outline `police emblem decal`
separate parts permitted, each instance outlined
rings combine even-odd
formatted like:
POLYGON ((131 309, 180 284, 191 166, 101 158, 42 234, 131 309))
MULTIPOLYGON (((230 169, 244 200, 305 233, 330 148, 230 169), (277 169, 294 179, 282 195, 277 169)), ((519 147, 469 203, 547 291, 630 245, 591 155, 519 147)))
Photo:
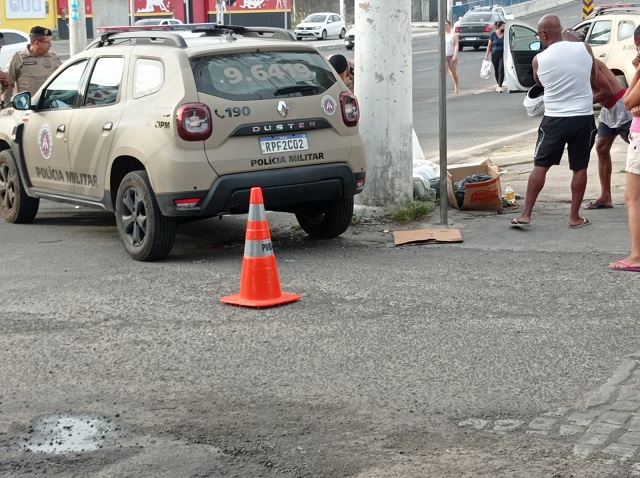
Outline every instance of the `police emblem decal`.
POLYGON ((51 67, 51 63, 47 60, 44 60, 43 62, 43 66, 46 68, 50 68, 51 67))
POLYGON ((53 144, 51 131, 48 125, 43 125, 40 131, 38 136, 38 140, 40 151, 42 155, 46 160, 50 159, 52 152, 52 148, 53 144))
POLYGON ((326 114, 330 116, 334 114, 336 112, 337 106, 336 100, 331 96, 327 95, 322 98, 321 103, 322 108, 325 113, 326 114))

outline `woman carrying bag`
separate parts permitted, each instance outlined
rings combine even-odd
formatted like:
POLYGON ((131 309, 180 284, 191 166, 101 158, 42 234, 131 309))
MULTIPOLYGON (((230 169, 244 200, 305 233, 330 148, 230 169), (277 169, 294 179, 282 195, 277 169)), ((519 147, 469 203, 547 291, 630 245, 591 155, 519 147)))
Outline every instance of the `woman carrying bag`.
POLYGON ((491 54, 491 62, 492 62, 497 83, 496 92, 503 93, 504 69, 503 55, 504 51, 504 38, 505 22, 500 20, 495 22, 495 29, 491 34, 487 47, 485 57, 485 61, 489 59, 489 54, 491 54))

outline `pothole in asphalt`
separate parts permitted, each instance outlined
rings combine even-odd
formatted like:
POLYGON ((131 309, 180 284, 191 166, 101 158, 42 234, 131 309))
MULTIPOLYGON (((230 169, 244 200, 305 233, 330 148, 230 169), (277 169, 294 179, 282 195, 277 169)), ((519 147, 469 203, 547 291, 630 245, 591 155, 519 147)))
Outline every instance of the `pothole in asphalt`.
POLYGON ((119 423, 110 418, 89 414, 57 414, 40 418, 33 428, 29 431, 30 435, 25 439, 22 448, 26 451, 59 454, 93 451, 110 446, 115 446, 123 437, 122 428, 119 423))

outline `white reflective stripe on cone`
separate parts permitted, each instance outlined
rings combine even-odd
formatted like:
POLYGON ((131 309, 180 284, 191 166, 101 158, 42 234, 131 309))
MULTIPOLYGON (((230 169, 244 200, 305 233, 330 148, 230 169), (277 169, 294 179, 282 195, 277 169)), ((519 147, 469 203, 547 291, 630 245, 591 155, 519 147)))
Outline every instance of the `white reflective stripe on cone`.
POLYGON ((259 240, 246 240, 245 243, 244 256, 249 257, 264 257, 268 256, 273 255, 273 248, 270 237, 269 239, 259 240))
POLYGON ((266 219, 266 215, 265 210, 263 204, 250 204, 248 215, 248 220, 255 221, 261 221, 266 219))

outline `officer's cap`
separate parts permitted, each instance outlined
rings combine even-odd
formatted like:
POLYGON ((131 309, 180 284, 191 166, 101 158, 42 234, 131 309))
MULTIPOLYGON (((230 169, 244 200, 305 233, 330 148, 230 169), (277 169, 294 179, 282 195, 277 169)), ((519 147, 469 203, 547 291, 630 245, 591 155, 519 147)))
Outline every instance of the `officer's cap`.
POLYGON ((47 36, 52 36, 52 32, 49 28, 38 26, 34 26, 30 31, 31 34, 35 34, 47 36))

